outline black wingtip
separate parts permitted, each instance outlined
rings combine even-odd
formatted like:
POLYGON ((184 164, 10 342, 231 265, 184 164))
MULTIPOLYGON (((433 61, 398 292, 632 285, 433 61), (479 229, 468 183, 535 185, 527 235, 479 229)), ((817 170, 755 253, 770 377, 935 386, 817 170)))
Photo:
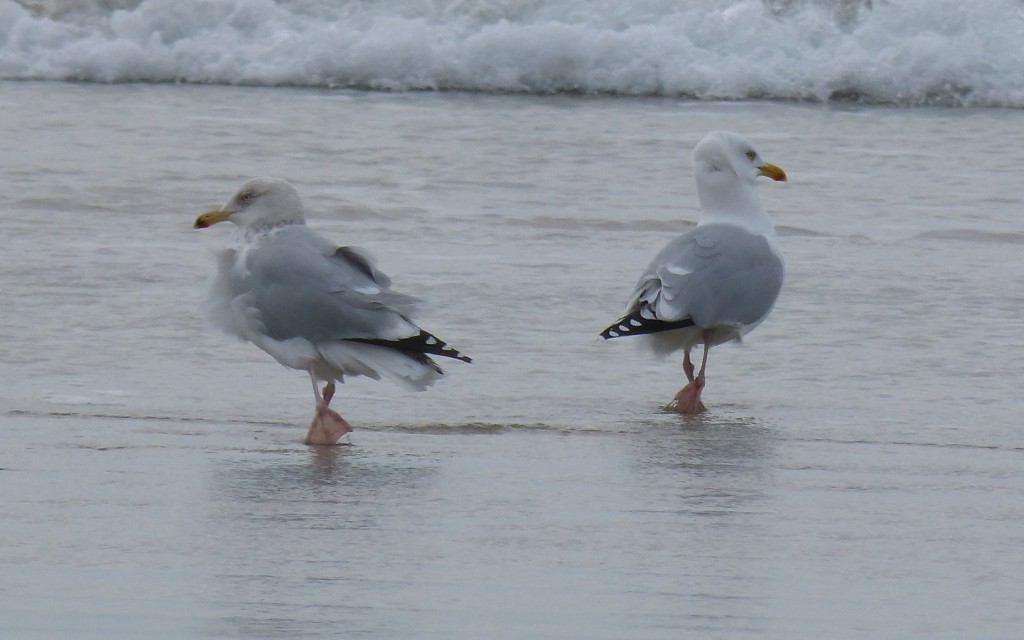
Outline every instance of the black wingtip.
POLYGON ((432 334, 421 329, 417 335, 398 340, 351 338, 352 341, 382 346, 413 353, 446 357, 459 360, 468 363, 472 363, 472 358, 463 354, 432 334))
POLYGON ((472 363, 472 358, 463 354, 442 340, 431 334, 425 331, 421 330, 420 334, 411 339, 427 347, 421 352, 456 359, 468 363, 472 363))
POLYGON ((622 318, 602 331, 599 335, 606 340, 621 337, 656 333, 695 326, 692 318, 688 317, 681 320, 671 321, 666 321, 646 316, 654 314, 647 306, 638 307, 622 318))

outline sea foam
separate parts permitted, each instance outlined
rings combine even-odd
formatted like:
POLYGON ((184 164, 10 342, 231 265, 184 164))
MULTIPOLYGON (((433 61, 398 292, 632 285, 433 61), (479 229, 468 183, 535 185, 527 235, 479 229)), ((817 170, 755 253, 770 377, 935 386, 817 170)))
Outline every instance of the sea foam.
POLYGON ((347 0, 190 0, 0 0, 0 78, 124 82, 174 82, 412 90, 653 95, 711 99, 849 100, 878 103, 1024 107, 1024 7, 1019 0, 649 0, 625 3, 620 0, 347 0))

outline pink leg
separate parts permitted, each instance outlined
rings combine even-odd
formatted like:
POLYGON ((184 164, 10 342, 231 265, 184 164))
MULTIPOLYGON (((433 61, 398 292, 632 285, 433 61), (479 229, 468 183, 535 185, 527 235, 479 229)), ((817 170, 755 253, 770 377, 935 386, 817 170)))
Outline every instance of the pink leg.
POLYGON ((687 347, 684 351, 683 369, 689 383, 694 381, 694 367, 690 359, 690 347, 687 347))
POLYGON ((335 385, 333 381, 326 383, 322 397, 317 384, 317 380, 311 364, 308 370, 312 382, 316 403, 316 413, 311 423, 304 444, 313 445, 335 445, 341 437, 352 431, 351 426, 336 412, 329 408, 329 404, 335 393, 335 385))
POLYGON ((706 408, 700 399, 702 391, 705 385, 705 371, 707 362, 711 332, 706 330, 703 335, 703 350, 701 368, 695 377, 693 373, 693 366, 689 358, 689 348, 685 351, 683 367, 689 383, 677 393, 669 408, 685 415, 694 415, 704 412, 706 408))

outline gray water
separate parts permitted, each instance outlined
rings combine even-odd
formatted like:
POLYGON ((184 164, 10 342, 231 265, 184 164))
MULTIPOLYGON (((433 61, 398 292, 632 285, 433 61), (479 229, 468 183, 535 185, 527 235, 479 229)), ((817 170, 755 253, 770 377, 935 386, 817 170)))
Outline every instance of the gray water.
POLYGON ((1020 433, 1024 290, 1021 111, 903 109, 640 99, 368 93, 256 88, 10 83, 0 85, 3 151, 0 155, 0 373, 0 636, 15 638, 1017 638, 1024 627, 1024 451, 1020 433), (345 384, 334 403, 355 427, 351 447, 311 448, 300 444, 313 409, 308 380, 254 348, 207 329, 200 310, 214 255, 231 230, 192 231, 191 221, 255 174, 287 177, 305 198, 311 225, 338 242, 368 248, 401 290, 429 299, 434 311, 422 324, 476 359, 473 365, 445 364, 450 376, 423 395, 361 378, 345 384), (616 319, 650 255, 697 216, 688 152, 707 130, 740 130, 791 179, 759 186, 787 253, 788 280, 772 317, 740 344, 711 351, 703 417, 685 418, 661 410, 683 382, 679 362, 655 360, 625 340, 603 342, 596 333, 616 319))

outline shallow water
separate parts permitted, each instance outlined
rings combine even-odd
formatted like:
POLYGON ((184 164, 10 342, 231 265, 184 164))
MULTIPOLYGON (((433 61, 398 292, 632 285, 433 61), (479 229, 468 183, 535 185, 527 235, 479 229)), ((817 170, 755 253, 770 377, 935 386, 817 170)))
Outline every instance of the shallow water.
POLYGON ((222 87, 7 83, 0 86, 6 152, 0 156, 2 263, 0 490, 0 631, 12 637, 532 637, 571 638, 1016 637, 1024 616, 1024 478, 1019 430, 1024 271, 1019 180, 1021 111, 857 108, 640 99, 369 93, 222 87), (424 325, 475 358, 473 365, 449 364, 449 377, 422 395, 364 379, 345 384, 336 403, 356 428, 350 447, 316 451, 300 444, 312 409, 308 380, 255 349, 205 329, 199 310, 215 249, 227 241, 228 229, 191 230, 196 213, 226 200, 246 177, 265 174, 288 177, 304 197, 313 225, 337 241, 371 250, 399 289, 428 298, 435 309, 424 325), (682 382, 678 362, 653 360, 625 340, 604 343, 596 333, 615 319, 652 252, 695 219, 696 200, 688 156, 694 142, 713 127, 741 131, 790 175, 789 183, 760 185, 787 254, 787 281, 774 314, 741 345, 715 348, 710 357, 706 416, 687 420, 660 410, 682 382))

